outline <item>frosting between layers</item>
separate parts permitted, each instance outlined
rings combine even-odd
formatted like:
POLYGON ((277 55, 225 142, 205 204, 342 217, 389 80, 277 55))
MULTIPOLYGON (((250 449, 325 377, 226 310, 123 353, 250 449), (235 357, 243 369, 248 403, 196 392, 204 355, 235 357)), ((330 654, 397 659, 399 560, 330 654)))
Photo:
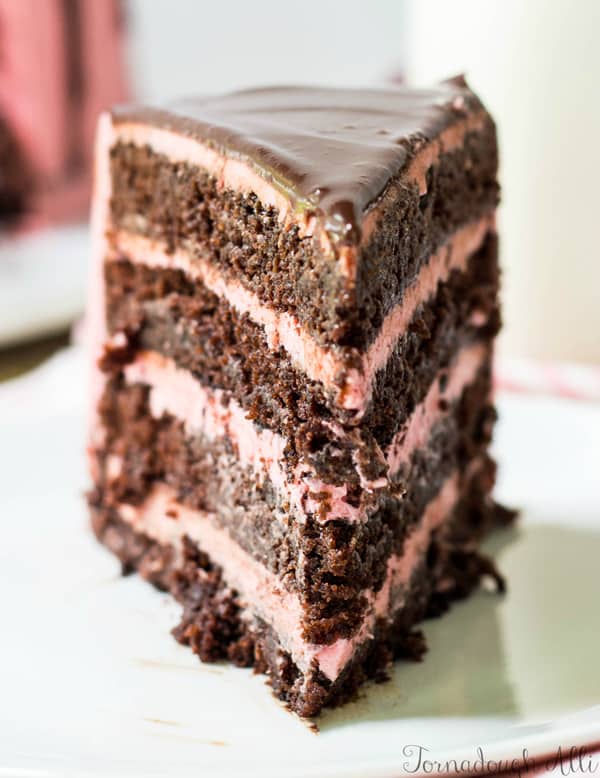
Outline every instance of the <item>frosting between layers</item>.
MULTIPOLYGON (((209 146, 192 139, 158 127, 131 122, 114 125, 115 142, 130 143, 139 146, 148 145, 154 152, 165 156, 172 162, 181 162, 202 168, 216 179, 219 187, 232 189, 245 193, 254 193, 266 208, 271 207, 276 209, 282 222, 288 220, 291 216, 290 202, 281 192, 261 176, 250 166, 241 160, 225 156, 209 146)), ((303 234, 310 235, 315 220, 303 223, 303 234)))
POLYGON ((481 247, 487 233, 495 228, 495 216, 491 214, 456 231, 451 239, 429 258, 428 262, 422 267, 413 284, 406 289, 401 303, 393 309, 385 318, 375 341, 369 348, 363 359, 361 377, 352 388, 353 396, 351 407, 356 407, 360 411, 364 411, 370 397, 371 389, 376 373, 385 366, 398 340, 407 329, 418 307, 434 296, 439 285, 447 280, 453 270, 464 272, 470 256, 481 247))
POLYGON ((314 663, 331 681, 335 680, 351 658, 358 646, 371 637, 377 619, 391 618, 403 604, 411 577, 426 553, 432 534, 450 514, 459 494, 459 479, 455 473, 445 482, 437 496, 427 506, 418 527, 406 538, 403 555, 390 557, 385 581, 381 589, 368 595, 370 606, 362 625, 352 638, 342 638, 328 645, 309 643, 303 637, 304 607, 297 593, 286 590, 279 579, 235 543, 226 530, 219 528, 208 513, 190 509, 177 502, 172 491, 165 485, 157 485, 141 506, 122 504, 119 508, 119 516, 136 530, 164 545, 179 546, 183 537, 187 536, 209 555, 212 561, 222 567, 225 581, 239 593, 243 605, 270 625, 276 632, 281 644, 303 672, 309 671, 314 663))
POLYGON ((391 474, 397 473, 401 466, 408 463, 413 452, 427 445, 431 430, 436 421, 446 413, 443 409, 445 403, 451 403, 460 397, 464 389, 474 381, 480 368, 490 355, 490 345, 478 342, 462 349, 450 367, 440 372, 430 387, 424 400, 418 404, 405 425, 395 436, 386 452, 386 461, 391 474))
POLYGON ((469 258, 481 245, 486 235, 494 226, 494 216, 490 215, 460 229, 428 261, 421 269, 412 285, 407 288, 402 301, 386 315, 376 339, 364 354, 359 356, 362 363, 359 369, 346 367, 349 356, 356 360, 356 351, 320 346, 296 317, 286 312, 279 312, 261 302, 256 294, 248 290, 238 280, 228 279, 205 258, 191 255, 182 249, 169 254, 159 242, 121 231, 114 236, 112 251, 107 261, 118 259, 125 255, 129 261, 150 267, 180 270, 193 280, 199 280, 212 292, 223 299, 240 314, 246 314, 257 324, 263 327, 269 348, 275 350, 281 347, 286 351, 292 362, 312 380, 320 382, 335 395, 341 407, 354 411, 359 415, 365 412, 370 398, 371 389, 376 373, 385 366, 398 340, 406 330, 417 308, 434 295, 439 284, 445 281, 453 270, 464 271, 469 258))
POLYGON ((310 493, 322 493, 327 496, 333 508, 328 518, 359 520, 359 509, 344 501, 348 488, 323 483, 307 465, 298 465, 290 479, 284 467, 284 452, 288 441, 285 437, 266 428, 261 428, 246 416, 246 411, 235 401, 226 397, 222 390, 203 387, 190 372, 177 367, 173 361, 154 352, 141 352, 124 370, 128 383, 142 383, 151 387, 149 402, 152 415, 156 418, 168 413, 183 422, 188 434, 201 433, 211 440, 227 437, 235 447, 240 461, 262 477, 267 476, 280 494, 287 495, 296 509, 299 520, 318 507, 310 493))
MULTIPOLYGON (((300 521, 313 512, 322 521, 337 519, 356 521, 364 520, 364 510, 346 501, 347 487, 323 483, 306 463, 300 463, 290 475, 284 467, 287 439, 278 433, 260 427, 247 417, 244 409, 233 399, 226 400, 222 390, 206 388, 188 371, 177 367, 173 361, 155 352, 140 352, 124 370, 128 383, 142 383, 150 387, 149 403, 152 415, 159 419, 165 412, 181 421, 189 434, 202 434, 211 440, 227 437, 235 447, 240 463, 250 468, 260 477, 268 477, 277 491, 291 500, 300 521), (314 494, 324 494, 331 508, 323 517, 314 494)), ((480 367, 489 354, 489 349, 480 342, 461 349, 452 365, 434 381, 423 401, 418 405, 405 426, 399 431, 385 454, 389 475, 393 476, 402 464, 408 462, 413 451, 426 444, 432 427, 445 413, 442 400, 449 404, 458 398, 465 387, 473 381, 480 367), (441 386, 442 378, 446 382, 443 392, 441 386)), ((367 491, 387 486, 387 478, 365 486, 367 491)), ((334 433, 343 436, 345 431, 335 429, 334 433)))

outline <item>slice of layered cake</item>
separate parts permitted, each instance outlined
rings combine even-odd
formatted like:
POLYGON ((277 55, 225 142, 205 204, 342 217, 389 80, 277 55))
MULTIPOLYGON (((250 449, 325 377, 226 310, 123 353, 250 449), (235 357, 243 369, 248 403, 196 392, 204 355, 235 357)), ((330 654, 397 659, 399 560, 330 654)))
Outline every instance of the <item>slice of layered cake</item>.
POLYGON ((499 328, 497 242, 493 216, 498 201, 496 133, 492 118, 460 78, 433 89, 341 90, 310 88, 270 88, 182 102, 165 109, 118 109, 102 118, 99 132, 94 216, 98 273, 93 302, 98 370, 90 448, 94 488, 90 499, 95 533, 121 560, 123 567, 170 591, 184 608, 175 636, 206 661, 225 659, 266 672, 277 695, 303 716, 347 699, 366 677, 381 678, 394 656, 419 656, 424 646, 413 626, 473 589, 485 574, 500 580, 475 546, 494 521, 494 465, 487 452, 495 416, 491 398, 491 343, 499 328))

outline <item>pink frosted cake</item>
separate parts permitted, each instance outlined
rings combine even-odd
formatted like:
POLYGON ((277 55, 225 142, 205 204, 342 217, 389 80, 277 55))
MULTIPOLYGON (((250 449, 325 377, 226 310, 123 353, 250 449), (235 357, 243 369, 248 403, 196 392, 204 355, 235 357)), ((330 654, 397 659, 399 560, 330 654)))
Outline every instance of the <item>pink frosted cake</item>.
POLYGON ((85 217, 89 206, 91 158, 95 128, 100 111, 125 97, 122 23, 119 0, 0 0, 1 57, 0 62, 0 222, 5 226, 27 227, 85 217))
POLYGON ((496 470, 488 452, 495 415, 491 397, 491 346, 499 327, 497 243, 494 215, 498 199, 496 134, 493 120, 461 79, 431 89, 345 90, 275 87, 177 103, 165 109, 124 108, 103 116, 99 130, 94 211, 97 273, 93 304, 98 372, 90 452, 94 488, 90 500, 94 531, 124 566, 171 593, 183 606, 182 620, 173 634, 206 661, 225 659, 266 673, 276 694, 304 717, 346 700, 366 678, 382 679, 394 657, 419 658, 425 646, 415 625, 471 591, 485 574, 502 584, 492 564, 477 551, 478 542, 503 515, 490 498, 496 470))

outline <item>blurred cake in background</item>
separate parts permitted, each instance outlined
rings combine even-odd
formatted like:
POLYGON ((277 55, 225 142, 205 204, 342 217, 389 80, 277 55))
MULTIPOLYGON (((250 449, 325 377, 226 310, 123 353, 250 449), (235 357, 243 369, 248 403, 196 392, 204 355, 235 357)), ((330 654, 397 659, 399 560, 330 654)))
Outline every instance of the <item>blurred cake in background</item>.
POLYGON ((85 218, 89 206, 91 158, 96 119, 102 108, 124 99, 126 93, 124 58, 124 27, 120 0, 0 0, 0 227, 22 230, 85 218))

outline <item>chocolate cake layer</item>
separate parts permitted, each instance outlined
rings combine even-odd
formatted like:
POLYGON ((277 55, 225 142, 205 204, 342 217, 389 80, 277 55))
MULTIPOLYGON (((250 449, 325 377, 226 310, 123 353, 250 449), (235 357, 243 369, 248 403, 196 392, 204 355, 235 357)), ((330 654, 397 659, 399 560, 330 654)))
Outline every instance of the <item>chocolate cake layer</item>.
MULTIPOLYGON (((290 441, 289 457, 302 455, 315 446, 315 436, 325 439, 331 436, 322 422, 355 423, 353 414, 339 408, 330 393, 318 382, 308 380, 283 349, 271 350, 263 328, 237 313, 228 303, 207 289, 202 283, 190 281, 182 271, 151 268, 124 260, 107 262, 105 270, 107 324, 111 333, 125 332, 134 346, 155 350, 173 359, 177 365, 191 371, 205 385, 224 389, 237 399, 253 419, 288 436, 290 441)), ((400 337, 385 367, 376 373, 371 400, 360 426, 371 433, 378 444, 385 447, 425 395, 436 374, 449 363, 460 346, 476 339, 492 337, 499 328, 497 246, 496 235, 489 233, 482 246, 468 261, 465 272, 452 271, 447 282, 440 284, 434 297, 417 309, 405 334, 400 337)))
POLYGON ((148 403, 148 389, 142 385, 125 386, 122 379, 114 378, 108 385, 100 407, 106 442, 100 457, 98 485, 103 505, 142 504, 155 482, 168 484, 182 505, 211 513, 243 549, 278 576, 287 589, 298 591, 309 610, 304 631, 313 642, 325 643, 352 634, 359 625, 365 609, 364 590, 378 591, 382 586, 390 554, 401 554, 404 541, 452 471, 466 472, 470 461, 481 459, 480 475, 489 490, 493 481, 493 464, 485 462, 484 453, 491 435, 493 409, 487 403, 492 383, 487 364, 431 431, 425 447, 417 449, 377 498, 364 493, 353 471, 353 490, 357 502, 366 501, 368 516, 364 522, 350 524, 333 520, 324 524, 316 515, 296 519, 268 477, 259 482, 256 473, 240 464, 229 439, 208 440, 202 435, 190 436, 182 422, 165 413, 154 419, 148 403))
MULTIPOLYGON (((325 706, 335 706, 352 698, 366 679, 384 680, 393 658, 420 659, 426 647, 422 635, 412 630, 427 615, 439 615, 452 600, 464 597, 478 584, 482 576, 491 576, 500 588, 504 584, 491 563, 472 549, 472 544, 454 542, 449 538, 470 533, 474 516, 482 516, 481 489, 475 484, 466 490, 447 524, 447 536, 442 531, 433 535, 422 567, 413 573, 402 604, 389 619, 378 619, 371 638, 366 638, 334 683, 314 665, 307 671, 301 670, 281 645, 276 634, 260 619, 248 619, 238 593, 229 586, 221 568, 201 549, 187 539, 184 543, 182 556, 178 557, 171 546, 163 546, 119 519, 109 508, 96 506, 99 500, 92 498, 93 526, 97 536, 121 561, 125 573, 136 571, 159 588, 170 591, 183 606, 182 622, 174 629, 175 637, 194 651, 202 661, 212 662, 224 659, 268 674, 276 695, 302 716, 314 716, 325 706)), ((494 514, 486 507, 489 527, 494 520, 494 514)))
POLYGON ((428 257, 461 225, 491 212, 497 204, 495 129, 490 119, 481 130, 466 135, 464 145, 442 155, 427 171, 427 193, 421 193, 417 183, 401 181, 390 184, 373 220, 377 221, 358 258, 356 283, 351 283, 328 254, 324 253, 318 236, 303 236, 299 226, 284 226, 276 210, 264 206, 255 195, 242 194, 220 187, 214 176, 190 164, 174 162, 148 148, 118 142, 111 151, 112 187, 111 214, 114 227, 165 242, 167 253, 183 247, 191 254, 206 256, 227 276, 239 278, 263 303, 296 316, 317 341, 363 348, 374 340, 386 313, 397 303, 428 257))

